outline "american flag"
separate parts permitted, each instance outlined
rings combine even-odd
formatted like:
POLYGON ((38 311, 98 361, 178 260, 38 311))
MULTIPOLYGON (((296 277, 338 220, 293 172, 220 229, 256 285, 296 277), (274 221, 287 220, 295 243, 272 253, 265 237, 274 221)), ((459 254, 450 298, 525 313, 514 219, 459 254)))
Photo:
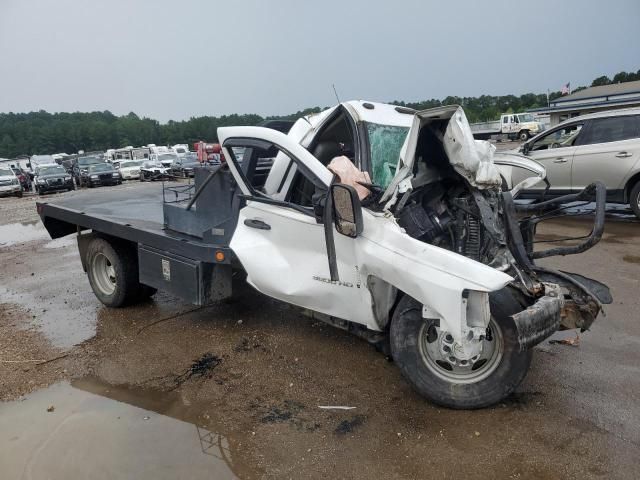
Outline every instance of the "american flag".
POLYGON ((561 93, 563 95, 567 95, 571 93, 570 84, 570 82, 562 86, 561 93))

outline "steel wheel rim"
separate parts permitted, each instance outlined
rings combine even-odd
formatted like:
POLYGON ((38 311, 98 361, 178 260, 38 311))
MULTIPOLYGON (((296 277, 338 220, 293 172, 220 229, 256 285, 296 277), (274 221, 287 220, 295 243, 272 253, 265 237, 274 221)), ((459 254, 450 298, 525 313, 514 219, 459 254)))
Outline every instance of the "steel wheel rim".
POLYGON ((117 285, 115 269, 110 260, 102 253, 98 253, 93 257, 92 264, 92 274, 96 287, 105 295, 113 295, 117 285))
POLYGON ((423 362, 430 371, 439 378, 451 383, 466 384, 475 383, 483 380, 492 374, 498 367, 504 354, 504 343, 502 330, 492 317, 489 326, 493 338, 490 342, 484 338, 482 352, 474 362, 467 361, 466 365, 462 365, 458 360, 454 366, 448 357, 441 353, 442 346, 447 343, 444 340, 446 335, 436 327, 437 339, 432 342, 428 341, 428 332, 430 325, 425 321, 419 332, 419 347, 423 362), (444 365, 449 365, 451 370, 446 369, 444 365), (476 365, 480 366, 474 369, 476 365))

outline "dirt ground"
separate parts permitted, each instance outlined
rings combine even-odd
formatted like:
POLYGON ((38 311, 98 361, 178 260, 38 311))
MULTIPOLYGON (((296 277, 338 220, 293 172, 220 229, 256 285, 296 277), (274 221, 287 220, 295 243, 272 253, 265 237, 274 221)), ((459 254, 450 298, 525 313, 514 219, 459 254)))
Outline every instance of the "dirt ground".
MULTIPOLYGON (((9 472, 34 471, 34 458, 43 462, 47 449, 33 439, 23 421, 43 428, 32 433, 39 438, 59 434, 61 422, 80 407, 66 405, 74 395, 111 400, 149 412, 128 419, 127 438, 143 430, 158 417, 173 419, 188 425, 204 454, 203 439, 214 439, 219 451, 214 461, 224 464, 229 478, 581 478, 636 478, 640 463, 640 361, 639 288, 640 224, 624 213, 608 217, 604 240, 583 255, 547 260, 543 263, 597 278, 610 286, 615 301, 575 346, 544 342, 536 348, 531 370, 518 391, 500 405, 479 411, 451 411, 431 405, 411 390, 394 365, 364 341, 307 317, 301 310, 270 299, 239 283, 233 299, 205 308, 195 308, 161 292, 145 304, 123 309, 106 309, 94 297, 82 269, 73 239, 50 240, 37 220, 34 197, 0 199, 0 400, 0 462, 9 472), (23 462, 14 445, 32 441, 39 446, 23 462), (349 406, 350 410, 322 409, 318 406, 349 406)), ((168 427, 129 447, 136 462, 160 463, 167 454, 157 436, 177 448, 189 444, 168 427)), ((80 417, 84 433, 63 438, 70 450, 107 439, 121 412, 87 427, 90 417, 80 417)), ((540 231, 546 240, 589 232, 589 216, 577 220, 552 224, 540 231)), ((145 470, 135 478, 207 478, 191 458, 176 475, 145 470)), ((100 479, 91 456, 74 456, 72 471, 91 471, 100 479)), ((109 407, 93 406, 92 415, 109 407)), ((114 454, 109 468, 119 461, 114 454)))

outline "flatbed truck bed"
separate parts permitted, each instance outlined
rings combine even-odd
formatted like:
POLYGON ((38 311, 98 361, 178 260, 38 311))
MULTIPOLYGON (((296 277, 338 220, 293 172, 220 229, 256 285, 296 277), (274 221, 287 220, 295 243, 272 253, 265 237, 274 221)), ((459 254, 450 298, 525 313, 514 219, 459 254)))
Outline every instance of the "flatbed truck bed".
POLYGON ((85 272, 87 268, 85 260, 88 243, 91 238, 102 237, 120 245, 125 244, 137 250, 137 278, 140 283, 156 289, 167 291, 197 305, 203 305, 230 295, 233 254, 226 242, 211 242, 167 228, 164 214, 163 183, 138 184, 135 188, 109 188, 87 191, 79 191, 54 200, 37 202, 37 210, 52 239, 78 232, 78 244, 85 272))

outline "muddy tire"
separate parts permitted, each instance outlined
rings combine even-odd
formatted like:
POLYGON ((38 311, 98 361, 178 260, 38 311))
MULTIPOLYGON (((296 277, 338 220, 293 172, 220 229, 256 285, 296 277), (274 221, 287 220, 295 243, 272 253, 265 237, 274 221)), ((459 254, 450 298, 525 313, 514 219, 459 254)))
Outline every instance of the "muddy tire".
POLYGON ((519 139, 524 142, 525 141, 527 141, 530 137, 529 132, 525 130, 519 133, 519 139))
POLYGON ((85 262, 89 282, 97 298, 106 306, 116 308, 125 306, 139 300, 141 285, 138 280, 138 264, 135 249, 128 245, 109 241, 103 238, 94 238, 87 247, 85 262))
POLYGON ((432 402, 445 407, 456 409, 474 409, 486 407, 498 402, 513 392, 525 377, 531 361, 532 351, 520 352, 517 340, 516 327, 510 316, 523 309, 507 289, 490 294, 492 341, 485 340, 483 351, 487 358, 478 360, 476 364, 463 367, 454 367, 439 359, 432 353, 435 345, 445 340, 444 333, 438 331, 435 340, 433 335, 436 327, 429 324, 422 316, 422 305, 411 297, 405 296, 401 299, 393 314, 390 330, 390 339, 392 356, 404 376, 418 392, 432 402))
POLYGON ((630 206, 635 215, 640 219, 640 182, 638 182, 631 190, 630 194, 629 199, 630 206))

